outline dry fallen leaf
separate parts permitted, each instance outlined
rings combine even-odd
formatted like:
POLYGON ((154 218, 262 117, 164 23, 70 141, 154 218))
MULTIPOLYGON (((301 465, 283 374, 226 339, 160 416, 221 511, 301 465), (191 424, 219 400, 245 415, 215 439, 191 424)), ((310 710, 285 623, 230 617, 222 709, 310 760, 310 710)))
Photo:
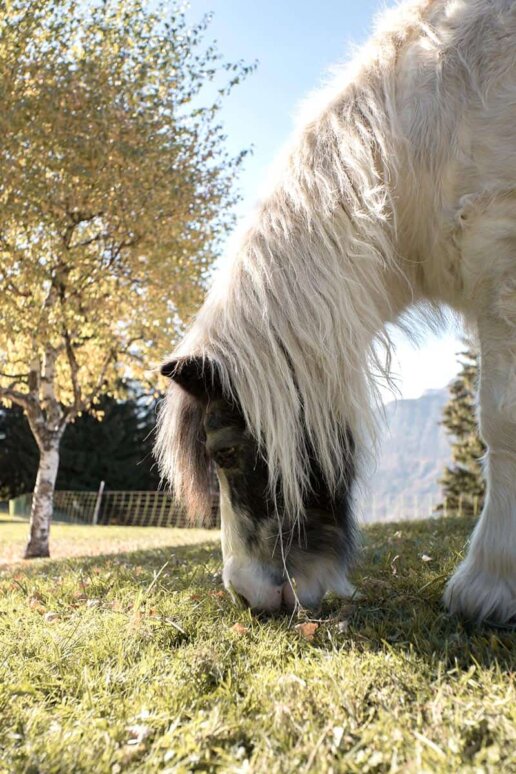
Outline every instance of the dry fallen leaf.
POLYGON ((242 636, 243 635, 247 634, 249 632, 249 628, 242 624, 238 622, 231 627, 233 631, 237 634, 242 636))
POLYGON ((36 612, 42 615, 47 612, 47 608, 43 603, 41 597, 38 595, 33 595, 29 600, 29 607, 36 612))
POLYGON ((305 623, 301 623, 294 626, 301 636, 310 641, 314 640, 315 633, 319 627, 319 624, 314 622, 309 622, 305 623))

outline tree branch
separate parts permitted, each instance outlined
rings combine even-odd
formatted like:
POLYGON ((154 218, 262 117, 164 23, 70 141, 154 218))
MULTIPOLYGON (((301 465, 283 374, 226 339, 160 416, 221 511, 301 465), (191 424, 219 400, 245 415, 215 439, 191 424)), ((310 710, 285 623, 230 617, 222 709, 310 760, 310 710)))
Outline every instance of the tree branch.
POLYGON ((9 379, 13 379, 17 381, 27 380, 28 377, 26 373, 20 374, 9 374, 4 372, 0 372, 0 377, 8 378, 9 379))
POLYGON ((74 402, 68 413, 75 415, 83 408, 82 394, 78 378, 79 366, 75 354, 69 333, 65 325, 63 327, 63 334, 65 341, 65 348, 70 370, 74 398, 74 402))
POLYGON ((19 297, 28 298, 33 294, 29 291, 22 291, 17 288, 12 281, 13 280, 8 280, 6 284, 6 289, 10 291, 14 294, 19 297))
POLYGON ((36 354, 34 354, 30 361, 29 370, 28 383, 29 389, 31 394, 37 398, 39 394, 40 382, 40 369, 41 365, 39 356, 36 354))
POLYGON ((116 361, 116 354, 115 350, 110 350, 104 362, 99 375, 96 385, 90 394, 87 402, 88 408, 92 405, 99 393, 103 385, 106 375, 110 363, 116 361))
POLYGON ((89 212, 89 213, 75 209, 71 209, 67 206, 66 211, 67 215, 70 219, 74 226, 78 225, 85 222, 90 222, 103 215, 105 213, 101 210, 97 212, 89 212))
POLYGON ((108 238, 109 234, 105 233, 100 233, 84 241, 80 242, 70 243, 67 248, 71 250, 78 248, 83 248, 100 241, 108 238))
POLYGON ((34 406, 33 401, 29 395, 10 388, 6 388, 0 387, 0 400, 8 400, 23 408, 29 412, 34 406))

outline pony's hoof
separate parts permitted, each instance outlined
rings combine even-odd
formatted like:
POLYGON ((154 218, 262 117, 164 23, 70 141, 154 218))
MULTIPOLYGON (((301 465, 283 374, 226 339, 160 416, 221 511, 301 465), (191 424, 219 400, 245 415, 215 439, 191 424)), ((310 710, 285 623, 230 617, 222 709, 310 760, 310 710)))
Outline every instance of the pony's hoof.
POLYGON ((511 629, 516 625, 516 578, 499 576, 495 575, 475 566, 466 559, 459 567, 448 583, 444 595, 443 600, 450 613, 458 615, 468 620, 485 623, 498 628, 511 629))

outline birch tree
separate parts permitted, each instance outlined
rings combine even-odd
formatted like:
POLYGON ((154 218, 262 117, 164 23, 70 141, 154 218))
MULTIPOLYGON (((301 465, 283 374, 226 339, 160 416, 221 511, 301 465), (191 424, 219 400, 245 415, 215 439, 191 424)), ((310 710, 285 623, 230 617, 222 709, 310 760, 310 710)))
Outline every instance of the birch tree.
POLYGON ((248 68, 223 62, 214 48, 203 43, 207 20, 190 30, 177 6, 152 10, 140 0, 95 0, 89 3, 70 0, 0 0, 0 291, 0 400, 23 407, 40 453, 26 557, 49 556, 49 530, 60 443, 66 425, 95 403, 101 393, 113 393, 120 378, 142 378, 145 369, 155 364, 201 299, 209 269, 216 256, 220 240, 229 226, 235 174, 242 157, 228 158, 217 113, 222 99, 248 68), (203 84, 224 76, 217 100, 202 107, 203 84))

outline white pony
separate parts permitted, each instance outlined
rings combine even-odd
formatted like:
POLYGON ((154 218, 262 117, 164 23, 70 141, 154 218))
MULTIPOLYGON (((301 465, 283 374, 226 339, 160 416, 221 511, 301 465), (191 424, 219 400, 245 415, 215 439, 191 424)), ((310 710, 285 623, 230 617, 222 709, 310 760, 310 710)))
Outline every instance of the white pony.
POLYGON ((296 603, 316 606, 326 591, 352 593, 346 576, 353 550, 352 486, 365 453, 372 448, 378 373, 388 375, 390 342, 385 327, 412 309, 450 306, 478 331, 481 355, 480 428, 488 449, 486 467, 488 489, 485 507, 474 533, 467 556, 447 585, 445 601, 450 610, 474 618, 508 622, 516 616, 516 5, 512 0, 418 0, 400 5, 385 15, 368 47, 311 103, 310 112, 281 165, 281 172, 270 193, 261 201, 236 249, 229 271, 218 279, 190 331, 163 370, 173 380, 160 419, 158 454, 163 471, 192 512, 199 513, 207 504, 209 459, 215 460, 221 486, 225 583, 254 607, 269 610, 296 603), (379 342, 384 344, 385 363, 379 357, 379 342))

